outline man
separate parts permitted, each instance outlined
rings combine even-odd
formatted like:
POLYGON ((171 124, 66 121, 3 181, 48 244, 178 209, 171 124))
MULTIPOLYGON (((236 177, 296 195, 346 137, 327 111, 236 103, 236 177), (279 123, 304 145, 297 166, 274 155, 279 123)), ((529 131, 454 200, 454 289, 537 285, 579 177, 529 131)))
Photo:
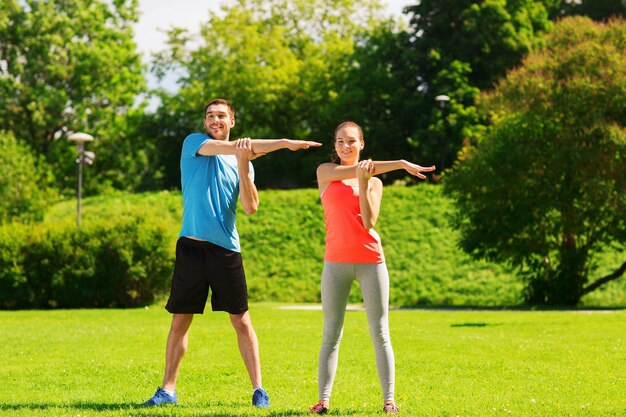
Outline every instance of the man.
POLYGON ((258 342, 248 311, 246 279, 241 257, 239 238, 235 225, 236 208, 238 196, 245 213, 251 215, 256 212, 259 202, 251 160, 272 151, 287 148, 291 150, 305 149, 322 144, 316 142, 285 139, 254 140, 247 138, 229 142, 230 130, 235 124, 235 110, 227 100, 214 99, 205 108, 204 126, 208 134, 195 133, 188 136, 183 143, 181 159, 182 191, 184 208, 181 233, 176 248, 176 260, 169 299, 166 308, 173 316, 166 346, 166 363, 163 384, 144 405, 151 406, 178 403, 175 387, 180 365, 188 345, 188 333, 194 314, 203 314, 210 287, 212 311, 227 311, 237 335, 239 349, 248 372, 253 388, 252 404, 258 407, 269 407, 269 396, 262 387, 258 342))

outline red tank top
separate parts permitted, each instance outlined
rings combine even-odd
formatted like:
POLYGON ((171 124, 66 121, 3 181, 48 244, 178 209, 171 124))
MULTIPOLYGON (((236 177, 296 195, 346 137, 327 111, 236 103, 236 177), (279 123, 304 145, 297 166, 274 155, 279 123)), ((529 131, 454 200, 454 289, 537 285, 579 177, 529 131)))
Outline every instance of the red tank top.
POLYGON ((363 226, 359 202, 359 187, 347 185, 340 181, 333 181, 320 197, 324 210, 326 234, 325 260, 331 262, 362 263, 379 263, 385 260, 379 235, 372 229, 368 230, 363 226))

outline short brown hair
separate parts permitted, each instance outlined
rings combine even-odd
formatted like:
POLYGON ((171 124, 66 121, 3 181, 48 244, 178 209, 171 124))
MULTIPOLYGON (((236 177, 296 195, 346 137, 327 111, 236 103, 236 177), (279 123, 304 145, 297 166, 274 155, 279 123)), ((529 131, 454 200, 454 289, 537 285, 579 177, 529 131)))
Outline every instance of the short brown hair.
POLYGON ((208 104, 207 103, 204 109, 204 118, 206 118, 206 113, 208 109, 211 105, 226 105, 230 112, 230 113, 233 118, 235 117, 235 110, 233 105, 228 101, 224 99, 219 98, 211 100, 208 104))

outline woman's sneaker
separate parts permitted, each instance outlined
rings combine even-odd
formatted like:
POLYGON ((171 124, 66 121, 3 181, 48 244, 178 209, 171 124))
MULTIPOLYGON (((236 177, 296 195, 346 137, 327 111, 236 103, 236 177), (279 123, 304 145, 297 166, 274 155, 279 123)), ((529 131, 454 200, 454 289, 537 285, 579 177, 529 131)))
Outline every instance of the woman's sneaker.
POLYGON ((320 415, 327 414, 329 410, 329 408, 320 402, 316 404, 309 409, 309 414, 316 414, 320 415))
POLYGON ((266 408, 270 407, 269 397, 266 391, 262 388, 256 388, 253 393, 252 400, 252 404, 257 407, 260 408, 266 408))
POLYGON ((159 386, 154 395, 148 400, 141 405, 146 406, 158 406, 168 404, 177 404, 177 398, 176 391, 174 391, 173 396, 160 387, 159 386))
POLYGON ((386 414, 398 415, 399 414, 399 410, 397 406, 393 403, 388 403, 390 404, 385 404, 383 410, 386 414))

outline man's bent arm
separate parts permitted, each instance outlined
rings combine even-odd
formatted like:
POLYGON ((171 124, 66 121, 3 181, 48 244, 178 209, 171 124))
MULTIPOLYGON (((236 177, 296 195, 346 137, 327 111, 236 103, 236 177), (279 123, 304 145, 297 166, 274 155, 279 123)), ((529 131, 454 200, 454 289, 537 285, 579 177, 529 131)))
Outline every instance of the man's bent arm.
POLYGON ((259 200, 258 192, 252 178, 250 170, 250 161, 254 156, 250 139, 242 139, 234 142, 235 143, 236 155, 237 159, 240 191, 240 200, 244 212, 248 215, 252 215, 258 210, 259 200))
POLYGON ((259 200, 258 192, 250 174, 248 164, 240 164, 239 167, 240 189, 240 200, 244 212, 248 215, 252 215, 258 210, 259 200))

